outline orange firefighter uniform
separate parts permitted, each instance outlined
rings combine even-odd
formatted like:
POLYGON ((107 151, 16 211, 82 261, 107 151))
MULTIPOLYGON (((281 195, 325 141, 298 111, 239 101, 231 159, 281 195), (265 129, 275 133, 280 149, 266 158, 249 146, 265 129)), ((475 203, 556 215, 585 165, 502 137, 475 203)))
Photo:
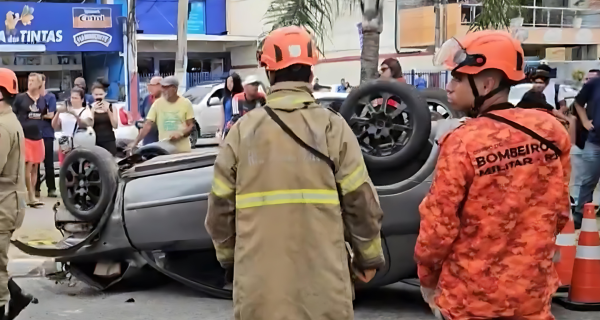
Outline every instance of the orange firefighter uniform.
MULTIPOLYGON (((429 193, 420 205, 421 225, 415 253, 422 288, 437 288, 435 303, 446 319, 453 320, 510 318, 515 319, 554 319, 550 312, 551 297, 558 287, 558 279, 552 260, 555 253, 555 238, 568 220, 570 207, 568 189, 570 177, 570 140, 565 128, 551 113, 540 110, 514 108, 510 103, 502 103, 490 107, 445 136, 440 143, 440 153, 432 186, 429 193), (516 127, 494 119, 495 115, 516 123, 516 127), (547 140, 540 142, 539 136, 547 140)), ((485 38, 486 34, 476 34, 461 42, 461 48, 470 54, 485 54, 490 50, 498 50, 514 60, 514 56, 507 53, 511 48, 498 47, 499 40, 492 42, 485 38)), ((518 80, 518 75, 512 78, 510 72, 505 72, 510 80, 518 80)), ((473 75, 480 72, 475 68, 466 72, 473 75)))
MULTIPOLYGON (((272 93, 267 96, 267 105, 301 139, 330 158, 335 167, 335 172, 323 161, 299 145, 279 127, 263 107, 248 113, 233 125, 222 145, 214 167, 214 178, 205 225, 213 240, 218 260, 225 269, 235 266, 233 285, 234 313, 236 319, 263 320, 293 319, 298 320, 335 319, 346 320, 353 319, 352 288, 344 232, 348 234, 353 247, 355 266, 360 270, 376 269, 385 264, 379 235, 383 213, 379 205, 378 198, 367 172, 361 150, 351 129, 340 115, 322 107, 315 102, 308 83, 281 82, 272 86, 272 93)), ((264 42, 262 61, 274 60, 266 65, 272 69, 290 49, 296 58, 284 57, 293 63, 316 64, 316 47, 305 30, 297 27, 288 27, 273 32, 264 42), (274 53, 273 42, 281 48, 276 62, 274 53), (308 58, 305 50, 313 48, 308 58)))

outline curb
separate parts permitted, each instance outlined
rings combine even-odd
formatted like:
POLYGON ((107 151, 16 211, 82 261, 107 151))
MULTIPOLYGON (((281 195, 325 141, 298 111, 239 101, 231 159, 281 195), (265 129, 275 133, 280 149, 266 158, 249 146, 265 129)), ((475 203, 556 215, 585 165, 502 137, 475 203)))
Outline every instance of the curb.
POLYGON ((7 267, 9 275, 16 278, 31 277, 45 277, 47 274, 55 272, 60 269, 56 262, 51 258, 28 258, 26 259, 15 259, 9 260, 7 267))

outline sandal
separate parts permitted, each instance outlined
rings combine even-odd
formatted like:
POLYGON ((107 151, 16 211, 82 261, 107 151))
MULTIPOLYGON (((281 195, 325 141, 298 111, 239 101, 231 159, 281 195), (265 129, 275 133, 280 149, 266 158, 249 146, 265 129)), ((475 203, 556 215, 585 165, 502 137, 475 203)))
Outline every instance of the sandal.
POLYGON ((27 204, 29 207, 34 208, 38 208, 44 205, 44 203, 38 200, 35 200, 27 204))

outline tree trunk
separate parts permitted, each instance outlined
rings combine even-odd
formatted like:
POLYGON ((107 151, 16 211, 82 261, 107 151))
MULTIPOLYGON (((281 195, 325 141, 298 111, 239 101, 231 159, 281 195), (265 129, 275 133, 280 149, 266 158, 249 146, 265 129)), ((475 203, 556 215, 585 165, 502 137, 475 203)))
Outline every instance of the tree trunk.
POLYGON ((178 0, 178 18, 177 22, 178 26, 177 31, 177 48, 175 66, 175 75, 179 82, 179 86, 178 90, 179 94, 183 94, 187 90, 186 79, 186 71, 187 49, 187 31, 188 9, 188 0, 178 0))
POLYGON ((382 14, 383 10, 383 0, 362 0, 362 22, 363 44, 361 55, 361 76, 360 83, 370 80, 378 78, 378 69, 380 37, 383 27, 383 18, 382 14))
POLYGON ((360 82, 362 83, 369 80, 376 79, 378 76, 379 62, 379 56, 380 36, 379 32, 375 31, 369 31, 363 30, 363 48, 361 54, 361 71, 360 82))

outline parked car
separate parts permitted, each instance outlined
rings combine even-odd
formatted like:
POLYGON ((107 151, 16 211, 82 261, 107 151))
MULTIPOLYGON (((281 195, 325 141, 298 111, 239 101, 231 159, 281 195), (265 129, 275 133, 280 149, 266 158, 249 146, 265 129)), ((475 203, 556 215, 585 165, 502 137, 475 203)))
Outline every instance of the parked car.
MULTIPOLYGON (((533 83, 523 83, 512 87, 509 93, 509 102, 514 105, 518 104, 521 100, 524 95, 533 88, 533 83)), ((575 87, 568 85, 561 84, 560 89, 566 91, 566 98, 565 100, 568 107, 573 103, 578 91, 575 87)))
MULTIPOLYGON (((187 98, 192 102, 198 131, 201 138, 214 138, 216 133, 220 128, 223 115, 223 100, 225 89, 224 83, 217 84, 212 84, 196 86, 188 90, 183 96, 187 98)), ((262 83, 258 90, 263 93, 267 92, 267 88, 262 83)))
MULTIPOLYGON (((15 246, 27 254, 54 258, 64 266, 64 277, 69 274, 98 289, 105 289, 146 269, 152 269, 195 289, 220 298, 231 298, 231 289, 216 258, 211 239, 204 227, 204 223, 213 174, 213 165, 219 148, 199 148, 190 153, 169 155, 169 145, 160 143, 143 146, 133 155, 116 163, 107 151, 98 147, 75 149, 66 157, 60 175, 59 183, 63 206, 58 206, 55 216, 55 225, 66 237, 54 248, 36 248, 14 240, 15 246), (114 271, 101 273, 101 269, 114 271)), ((389 82, 373 82, 357 87, 349 95, 329 94, 322 96, 316 95, 324 105, 344 101, 339 110, 361 142, 370 177, 375 185, 384 211, 382 241, 386 264, 369 284, 358 284, 357 289, 382 286, 417 276, 413 258, 419 228, 418 206, 430 188, 438 153, 435 137, 441 136, 440 127, 449 130, 459 125, 459 119, 440 119, 434 121, 446 124, 432 127, 431 112, 426 102, 411 85, 389 82), (404 104, 402 108, 389 107, 385 111, 380 107, 372 108, 365 103, 390 95, 396 97, 404 104), (384 134, 378 131, 381 124, 394 129, 384 134), (377 115, 377 123, 364 119, 373 119, 377 115)))

